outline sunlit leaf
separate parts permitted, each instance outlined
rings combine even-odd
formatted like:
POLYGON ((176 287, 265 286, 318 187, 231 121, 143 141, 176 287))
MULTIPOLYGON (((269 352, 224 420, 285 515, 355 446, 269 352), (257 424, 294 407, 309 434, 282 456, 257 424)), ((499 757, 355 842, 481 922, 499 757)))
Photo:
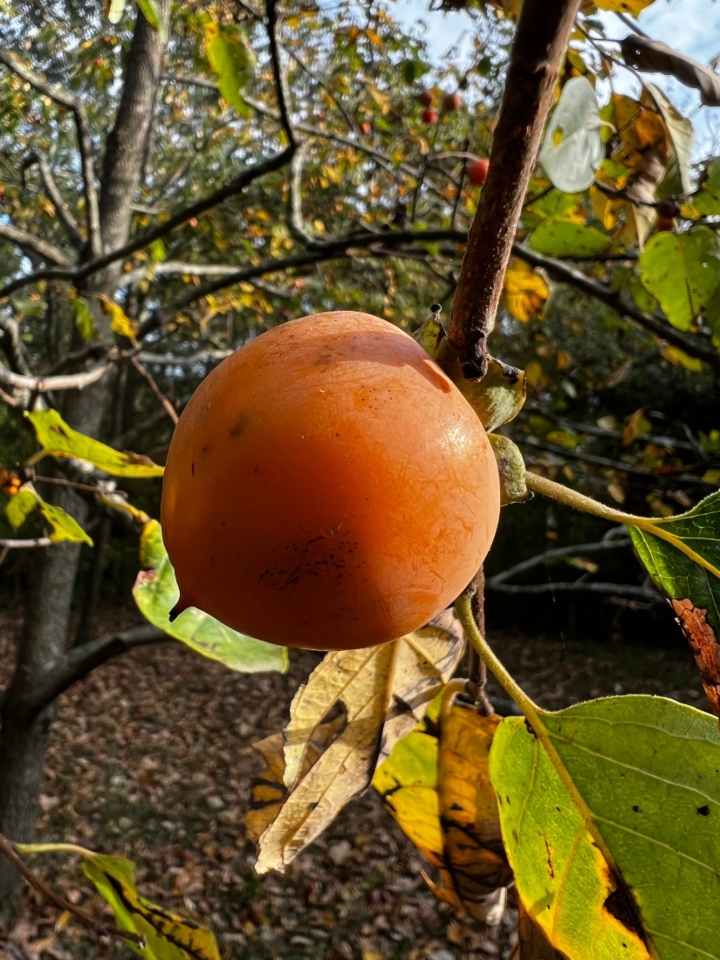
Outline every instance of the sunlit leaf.
POLYGON ((138 0, 138 5, 143 14, 152 27, 159 33, 161 39, 164 43, 167 39, 167 26, 156 0, 138 0))
POLYGON ((501 304, 515 318, 525 322, 542 313, 543 308, 549 296, 549 287, 541 274, 534 270, 524 261, 512 258, 508 265, 505 276, 501 304))
POLYGON ((698 664, 708 698, 716 711, 720 713, 720 572, 720 492, 712 494, 684 515, 655 520, 647 530, 630 526, 629 531, 638 556, 657 586, 670 600, 698 664))
POLYGON ((218 79, 218 89, 224 99, 239 113, 244 114, 247 108, 242 95, 256 67, 256 55, 248 43, 244 33, 240 26, 232 23, 209 21, 205 26, 206 53, 211 67, 218 79))
POLYGON ((657 87, 649 83, 644 86, 664 119, 673 151, 667 175, 658 193, 661 199, 667 196, 690 193, 692 186, 691 167, 694 132, 691 122, 681 114, 657 87))
POLYGON ((157 960, 221 960, 215 938, 211 931, 164 909, 142 897, 136 890, 134 864, 125 858, 94 855, 83 860, 82 870, 113 910, 118 926, 146 937, 147 945, 143 950, 133 943, 127 943, 139 955, 157 960))
POLYGON ((100 299, 103 311, 110 316, 110 325, 112 332, 134 341, 137 333, 137 326, 134 321, 129 318, 121 307, 111 299, 102 295, 100 299))
POLYGON ((10 498, 6 506, 6 515, 11 526, 16 530, 21 527, 29 515, 37 511, 52 528, 49 537, 52 542, 68 542, 85 543, 92 546, 92 540, 72 516, 59 507, 43 500, 31 484, 27 483, 14 495, 10 498))
POLYGON ((682 330, 691 330, 702 314, 710 312, 709 320, 716 319, 719 311, 715 298, 720 284, 720 240, 715 231, 705 227, 698 227, 689 233, 675 234, 667 232, 658 233, 650 239, 642 253, 639 262, 641 280, 646 289, 657 299, 672 325, 682 330))
POLYGON ((537 252, 555 257, 574 256, 589 256, 606 251, 611 243, 611 238, 595 227, 559 219, 548 219, 542 221, 533 232, 529 239, 529 246, 537 252))
POLYGON ((78 296, 74 296, 70 301, 75 317, 75 322, 76 328, 82 340, 88 341, 98 336, 93 317, 87 300, 78 296))
POLYGON ((329 653, 294 698, 289 726, 285 730, 285 759, 284 780, 289 792, 276 817, 260 838, 256 871, 281 870, 325 829, 347 802, 369 784, 379 758, 386 757, 395 743, 418 723, 425 705, 451 676, 465 647, 457 622, 448 610, 433 624, 399 640, 370 648, 329 653), (336 735, 311 766, 305 761, 318 729, 339 717, 336 735))
POLYGON ((464 378, 457 351, 446 340, 442 340, 437 353, 437 361, 443 369, 458 387, 471 405, 488 432, 514 419, 522 408, 526 397, 526 377, 525 372, 492 357, 488 358, 488 367, 486 375, 479 381, 471 381, 464 378))
POLYGON ((153 520, 144 527, 141 539, 141 563, 144 569, 139 573, 133 591, 133 596, 139 609, 149 622, 202 655, 222 663, 229 668, 240 672, 283 671, 287 668, 288 656, 284 648, 249 637, 231 629, 209 615, 194 607, 185 610, 171 623, 168 616, 180 597, 173 568, 163 544, 160 524, 153 520))
POLYGON ((584 77, 572 77, 564 86, 558 103, 550 119, 538 159, 546 173, 556 188, 567 193, 581 192, 589 188, 604 157, 604 147, 600 131, 600 121, 597 97, 591 83, 584 77))
POLYGON ((594 0, 599 8, 616 12, 628 13, 636 17, 647 7, 652 4, 655 0, 594 0))
MULTIPOLYGON (((122 453, 98 441, 79 433, 68 426, 54 408, 26 413, 34 428, 37 440, 41 446, 43 455, 57 457, 70 457, 90 463, 102 471, 114 476, 145 478, 161 476, 163 472, 163 467, 156 465, 147 457, 131 453, 122 453)), ((36 455, 35 460, 40 458, 36 455)))
POLYGON ((463 694, 465 681, 453 680, 430 706, 421 724, 396 744, 391 754, 378 768, 373 779, 373 785, 403 830, 440 874, 441 885, 430 884, 433 891, 457 910, 479 920, 487 919, 489 894, 511 882, 512 877, 502 846, 496 799, 488 775, 488 751, 501 718, 484 716, 463 694))
POLYGON ((497 461, 500 478, 501 500, 501 506, 513 503, 519 503, 527 501, 531 496, 527 488, 525 475, 526 471, 524 460, 518 447, 511 439, 501 434, 491 433, 489 439, 497 461))
POLYGON ((127 0, 105 0, 105 7, 106 15, 110 23, 114 24, 118 23, 121 19, 125 9, 127 0))
POLYGON ((541 712, 536 723, 543 726, 556 757, 553 761, 523 719, 506 719, 497 731, 490 757, 490 772, 498 797, 504 839, 522 901, 556 947, 582 960, 615 960, 619 957, 689 960, 694 957, 719 958, 720 916, 709 893, 720 869, 720 835, 716 821, 720 814, 720 734, 716 718, 665 698, 634 695, 587 702, 556 713, 541 712), (672 896, 668 896, 668 879, 672 878, 672 896))

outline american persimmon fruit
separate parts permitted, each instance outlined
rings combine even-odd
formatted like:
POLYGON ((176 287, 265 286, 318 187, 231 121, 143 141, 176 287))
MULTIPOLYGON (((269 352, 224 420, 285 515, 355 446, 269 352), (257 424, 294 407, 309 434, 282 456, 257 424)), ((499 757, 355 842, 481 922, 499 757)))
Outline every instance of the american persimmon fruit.
POLYGON ((393 324, 361 312, 331 312, 289 321, 253 339, 221 363, 201 384, 182 414, 169 449, 162 496, 162 523, 166 546, 178 580, 181 595, 175 613, 194 605, 245 634, 281 645, 317 649, 350 649, 387 642, 422 626, 446 607, 469 583, 488 552, 498 523, 500 498, 497 464, 482 424, 461 392, 413 339, 393 324))
POLYGON ((451 94, 447 94, 442 101, 442 110, 447 113, 457 111, 462 105, 462 99, 459 93, 456 92, 451 94))
POLYGON ((430 108, 424 110, 421 116, 423 122, 429 125, 434 125, 438 120, 438 115, 436 111, 430 108))
POLYGON ((433 102, 434 96, 432 90, 426 89, 419 94, 417 98, 419 103, 424 107, 430 107, 433 102))
POLYGON ((486 180, 489 168, 489 160, 486 158, 478 158, 469 164, 467 168, 467 173, 470 183, 475 186, 483 186, 486 180))
POLYGON ((660 232, 674 232, 675 226, 674 220, 670 217, 660 216, 657 221, 657 230, 660 232))

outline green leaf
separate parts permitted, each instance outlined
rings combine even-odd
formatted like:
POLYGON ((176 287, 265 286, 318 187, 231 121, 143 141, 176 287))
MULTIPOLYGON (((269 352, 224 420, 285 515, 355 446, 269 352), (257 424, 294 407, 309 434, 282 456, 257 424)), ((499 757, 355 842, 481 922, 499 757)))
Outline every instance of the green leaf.
POLYGON ((556 713, 541 712, 537 721, 556 755, 554 763, 522 719, 506 719, 496 734, 490 758, 490 774, 498 795, 503 836, 523 903, 552 941, 572 958, 599 960, 648 957, 642 943, 645 937, 656 960, 695 960, 720 957, 720 915, 713 892, 720 878, 720 735, 716 718, 671 700, 648 696, 625 696, 583 703, 556 713))
POLYGON ((23 525, 28 516, 34 512, 37 508, 37 496, 34 490, 28 484, 14 495, 10 497, 6 505, 5 510, 6 516, 13 530, 16 531, 23 525))
MULTIPOLYGON (((66 424, 56 410, 50 409, 25 414, 33 425, 38 442, 42 448, 42 455, 46 456, 75 458, 92 464, 104 472, 114 476, 145 478, 161 476, 165 469, 155 464, 147 457, 131 453, 122 453, 100 442, 75 431, 66 424)), ((40 455, 36 455, 33 460, 40 459, 40 455)))
POLYGON ((180 597, 173 568, 163 545, 160 524, 154 520, 145 526, 141 539, 141 563, 151 569, 139 572, 133 591, 136 604, 148 621, 172 637, 182 642, 204 656, 219 661, 229 668, 241 672, 286 671, 288 663, 288 654, 285 648, 263 642, 234 631, 209 615, 194 607, 184 611, 171 623, 168 616, 180 597))
POLYGON ((25 484, 18 493, 10 497, 6 509, 6 515, 10 524, 15 531, 22 526, 29 515, 37 510, 52 528, 49 538, 52 542, 71 542, 84 543, 93 546, 92 540, 72 516, 59 507, 45 502, 30 484, 25 484))
POLYGON ((692 197, 692 204, 699 214, 713 216, 720 215, 720 158, 715 158, 709 163, 706 175, 702 183, 702 188, 692 197))
POLYGON ((457 351, 446 338, 440 341, 435 360, 447 374, 472 406, 486 430, 490 432, 515 418, 523 406, 526 396, 526 376, 524 371, 491 357, 488 358, 488 370, 481 381, 465 380, 457 351))
POLYGON ((143 949, 128 940, 127 945, 141 956, 154 960, 221 960, 215 938, 211 931, 168 911, 149 901, 138 893, 135 884, 135 864, 126 858, 91 854, 83 860, 82 869, 87 878, 93 883, 101 897, 112 907, 118 927, 145 936, 148 945, 143 949))
POLYGON ((75 315, 75 324, 79 335, 86 342, 91 340, 98 335, 88 301, 81 297, 76 296, 70 301, 75 315))
POLYGON ((206 52, 211 68, 218 78, 218 89, 225 100, 241 114, 245 113, 247 108, 240 91, 246 87, 256 67, 256 55, 248 43, 241 28, 237 24, 212 22, 205 23, 206 52))
POLYGON ((548 219, 542 221, 534 231, 529 240, 530 248, 540 253, 555 257, 572 256, 588 256, 604 252, 611 244, 611 238, 597 228, 560 219, 548 219))
POLYGON ((154 240, 148 245, 148 249, 151 259, 155 263, 160 263, 166 260, 167 256, 165 246, 162 240, 158 238, 154 240))
POLYGON ((526 483, 526 468, 521 452, 515 443, 509 438, 501 434, 491 433, 488 438, 490 442, 497 461, 500 478, 501 496, 501 506, 513 503, 525 502, 531 498, 532 494, 528 491, 526 483))
POLYGON ((587 78, 581 76, 572 78, 564 85, 560 99, 551 117, 538 158, 545 172, 555 187, 566 193, 574 193, 584 191, 590 187, 604 158, 604 149, 598 103, 594 88, 587 78))
POLYGON ((718 308, 713 299, 720 284, 720 240, 714 231, 706 227, 698 227, 690 233, 675 234, 667 232, 658 233, 648 241, 639 259, 640 274, 643 285, 658 301, 672 325, 684 332, 693 328, 701 314, 709 312, 708 320, 717 319, 718 308))
POLYGON ((140 9, 150 25, 158 32, 162 42, 167 42, 167 24, 163 19, 160 9, 157 4, 156 0, 138 0, 138 5, 140 9))
POLYGON ((648 571, 654 583, 669 599, 699 666, 707 695, 715 710, 720 713, 720 601, 720 492, 712 494, 687 513, 655 522, 642 529, 630 525, 629 532, 639 558, 648 571))

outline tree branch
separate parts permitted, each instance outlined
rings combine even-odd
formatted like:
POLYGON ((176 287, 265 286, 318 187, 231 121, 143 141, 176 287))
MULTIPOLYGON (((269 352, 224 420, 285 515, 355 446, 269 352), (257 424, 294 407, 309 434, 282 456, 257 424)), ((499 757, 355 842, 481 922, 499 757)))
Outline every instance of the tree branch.
POLYGON ((13 373, 30 376, 30 368, 25 357, 25 352, 19 336, 19 331, 17 322, 9 316, 0 313, 0 345, 7 358, 10 369, 13 373))
POLYGON ((25 158, 22 167, 23 172, 33 165, 38 165, 42 182, 46 193, 55 208, 56 214, 63 225, 70 240, 77 249, 81 249, 85 242, 81 234, 75 217, 63 198, 45 157, 39 153, 34 151, 25 158))
POLYGON ((110 369, 110 365, 106 364, 81 373, 61 376, 36 377, 17 374, 0 366, 0 383, 15 389, 22 389, 37 392, 47 392, 55 390, 80 390, 100 380, 110 369))
POLYGON ((514 243, 511 251, 532 266, 544 269, 550 277, 558 281, 570 284, 612 307, 617 313, 632 320, 648 332, 685 352, 690 356, 702 360, 714 369, 720 369, 720 352, 697 343, 697 336, 686 336, 671 326, 665 318, 642 311, 628 298, 622 294, 611 289, 610 286, 590 278, 579 271, 557 260, 539 254, 520 243, 514 243))
POLYGON ((113 263, 128 257, 157 239, 164 237, 178 226, 214 207, 226 199, 239 193, 256 180, 283 167, 290 161, 294 148, 290 147, 266 160, 247 168, 230 181, 213 193, 176 213, 157 226, 141 234, 122 246, 75 268, 67 269, 43 269, 10 282, 0 290, 0 299, 6 297, 22 287, 40 280, 63 279, 75 282, 82 280, 113 263))
POLYGON ((145 936, 129 930, 122 929, 111 923, 94 917, 53 891, 46 883, 29 868, 18 854, 14 844, 0 833, 0 854, 8 860, 28 883, 42 895, 44 899, 62 911, 73 916, 84 926, 98 935, 108 934, 134 943, 141 948, 145 947, 147 943, 145 936))
POLYGON ((282 65, 279 47, 279 27, 278 12, 279 0, 266 0, 267 22, 267 30, 269 41, 271 59, 280 114, 281 125, 287 137, 289 146, 293 147, 297 146, 297 140, 290 116, 291 98, 286 75, 282 65))
POLYGON ((38 712, 76 682, 109 659, 127 652, 137 647, 169 640, 167 634, 149 624, 143 625, 103 636, 74 648, 67 653, 64 660, 38 689, 33 708, 38 712))
POLYGON ((321 249, 325 247, 325 242, 315 238, 308 231, 305 224, 302 209, 302 173, 307 154, 308 144, 304 143, 299 146, 292 159, 290 165, 288 227, 293 237, 309 249, 321 249))
POLYGON ((18 247, 25 253, 35 254, 50 262, 61 266, 70 265, 71 261, 59 248, 27 231, 21 229, 4 222, 0 222, 0 237, 10 241, 18 247))
POLYGON ((28 549, 51 546, 53 541, 46 537, 31 539, 0 539, 0 549, 28 549))
POLYGON ((553 94, 580 0, 524 0, 511 53, 505 89, 492 147, 488 176, 471 229, 448 329, 448 340, 459 352, 465 375, 471 378, 483 377, 487 368, 487 338, 493 329, 507 264, 553 94))
POLYGON ((88 124, 83 105, 79 99, 44 81, 6 51, 0 48, 0 61, 18 76, 38 91, 72 112, 75 123, 82 170, 83 184, 91 256, 97 256, 102 252, 100 237, 100 224, 91 139, 88 124))

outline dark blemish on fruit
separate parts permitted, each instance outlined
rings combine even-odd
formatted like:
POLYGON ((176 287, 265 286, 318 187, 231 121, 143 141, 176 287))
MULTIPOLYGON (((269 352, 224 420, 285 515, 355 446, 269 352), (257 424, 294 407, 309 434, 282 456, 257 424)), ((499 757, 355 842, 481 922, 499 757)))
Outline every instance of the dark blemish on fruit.
POLYGON ((193 477, 195 474, 195 465, 194 460, 191 464, 191 473, 193 477))
POLYGON ((319 366, 323 366, 331 362, 333 358, 331 353, 320 353, 316 358, 315 363, 319 366))
POLYGON ((236 439, 245 432, 249 424, 249 417, 245 414, 241 414, 236 421, 229 433, 230 439, 236 439))
POLYGON ((211 444, 207 443, 201 447, 201 452, 207 454, 211 452, 212 448, 211 444))

